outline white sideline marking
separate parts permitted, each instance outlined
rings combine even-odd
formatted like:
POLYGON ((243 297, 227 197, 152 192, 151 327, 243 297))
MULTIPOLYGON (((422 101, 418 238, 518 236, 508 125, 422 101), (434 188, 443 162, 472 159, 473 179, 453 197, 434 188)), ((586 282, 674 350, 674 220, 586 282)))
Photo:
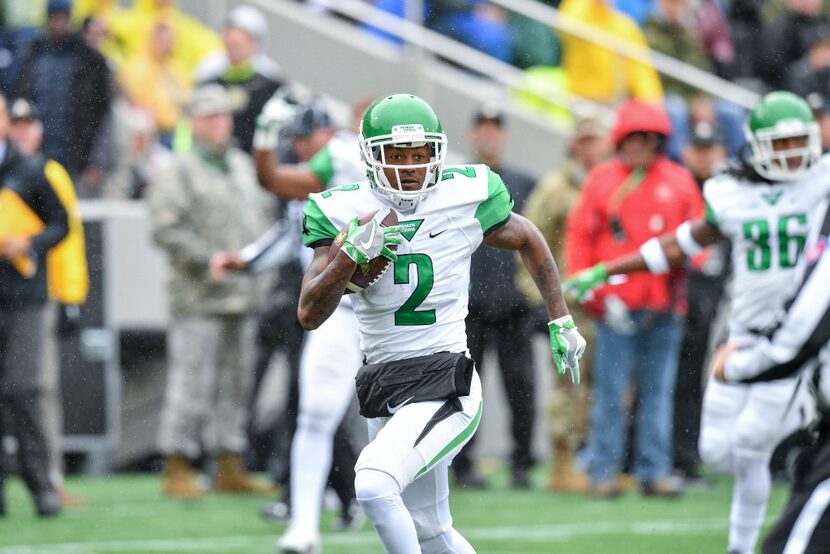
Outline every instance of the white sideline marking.
MULTIPOLYGON (((510 542, 517 539, 533 542, 542 542, 554 540, 564 540, 578 536, 612 534, 660 535, 712 531, 724 531, 728 529, 728 518, 716 518, 630 522, 593 522, 524 526, 460 528, 461 534, 472 541, 510 542)), ((219 551, 236 548, 273 547, 277 533, 273 535, 249 535, 218 537, 146 540, 104 541, 43 545, 31 544, 0 547, 0 554, 86 554, 93 551, 149 552, 160 551, 219 551)), ((380 544, 374 531, 360 533, 324 535, 324 545, 380 544)), ((766 522, 774 521, 775 517, 767 517, 766 522)))

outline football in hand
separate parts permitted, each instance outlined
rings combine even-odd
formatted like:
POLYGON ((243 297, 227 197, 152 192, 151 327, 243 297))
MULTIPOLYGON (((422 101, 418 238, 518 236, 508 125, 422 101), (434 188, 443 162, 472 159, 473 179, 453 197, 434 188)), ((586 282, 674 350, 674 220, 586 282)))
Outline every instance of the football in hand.
MULTIPOLYGON (((346 288, 346 294, 362 291, 379 280, 393 262, 384 256, 379 256, 364 264, 358 264, 346 288)), ((348 232, 344 228, 337 236, 330 248, 328 258, 329 263, 334 260, 341 248, 348 232)), ((381 227, 390 227, 398 224, 399 220, 396 212, 392 210, 381 222, 381 227)), ((377 210, 360 216, 358 221, 361 226, 367 223, 374 217, 377 210)), ((387 247, 394 252, 397 248, 397 244, 391 244, 387 247)))

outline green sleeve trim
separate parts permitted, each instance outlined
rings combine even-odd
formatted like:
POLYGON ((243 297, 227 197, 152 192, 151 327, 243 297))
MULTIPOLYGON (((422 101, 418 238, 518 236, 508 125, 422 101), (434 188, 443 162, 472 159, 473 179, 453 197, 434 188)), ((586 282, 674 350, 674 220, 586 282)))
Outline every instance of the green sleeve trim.
POLYGON ((317 202, 312 195, 309 199, 303 212, 303 241, 305 246, 313 247, 333 242, 339 231, 324 214, 317 202))
POLYGON ((323 185, 327 187, 334 175, 335 171, 330 149, 327 144, 319 150, 309 161, 307 166, 310 171, 315 174, 323 185))
POLYGON ((475 213, 475 218, 479 221, 484 235, 500 224, 506 221, 510 214, 514 204, 512 196, 503 182, 500 176, 488 168, 488 198, 479 205, 475 213))
POLYGON ((707 222, 716 227, 720 227, 719 226, 715 212, 710 205, 709 202, 704 199, 705 209, 705 218, 707 222))

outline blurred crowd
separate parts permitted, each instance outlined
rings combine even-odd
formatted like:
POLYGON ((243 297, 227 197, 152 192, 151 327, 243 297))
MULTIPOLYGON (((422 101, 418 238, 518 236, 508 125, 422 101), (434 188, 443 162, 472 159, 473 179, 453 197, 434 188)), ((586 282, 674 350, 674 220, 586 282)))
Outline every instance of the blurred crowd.
MULTIPOLYGON (((826 54, 829 50, 827 13, 821 0, 730 0, 536 0, 542 4, 558 8, 561 15, 604 31, 608 36, 651 49, 679 61, 759 92, 786 89, 803 96, 817 93, 814 102, 825 118, 829 112, 830 84, 826 54)), ((423 19, 426 26, 525 70, 527 89, 550 92, 564 92, 612 106, 628 97, 664 103, 676 133, 669 140, 669 157, 679 162, 690 126, 700 122, 721 124, 729 155, 736 156, 744 141, 740 130, 744 111, 733 104, 702 93, 688 81, 658 74, 650 64, 626 59, 610 49, 565 33, 558 33, 544 25, 486 0, 425 1, 423 19)), ((375 6, 404 17, 404 0, 377 0, 375 6)), ((526 102, 536 105, 546 104, 530 94, 526 102)), ((561 112, 554 106, 547 106, 554 120, 561 112)), ((394 40, 378 29, 369 29, 374 34, 394 40)))
MULTIPOLYGON (((302 332, 295 319, 301 246, 278 260, 276 273, 237 273, 217 281, 207 269, 213 254, 254 244, 276 221, 294 221, 290 199, 304 197, 266 184, 277 165, 301 191, 309 176, 290 172, 308 161, 320 188, 337 168, 318 155, 340 132, 324 104, 297 93, 277 62, 265 54, 269 33, 264 15, 247 4, 230 10, 219 33, 180 11, 175 0, 137 0, 128 8, 113 0, 0 1, 0 87, 12 125, 8 137, 25 156, 41 155, 61 165, 81 198, 148 199, 155 241, 170 260, 169 374, 158 445, 165 458, 165 491, 172 496, 191 497, 205 494, 192 463, 206 449, 217 456, 214 489, 268 494, 272 488, 251 478, 247 470, 267 467, 276 452, 284 461, 296 417, 302 332), (251 428, 248 409, 275 350, 286 350, 292 371, 288 410, 277 431, 251 428), (271 145, 255 143, 256 119, 275 96, 292 107, 280 135, 277 162, 250 155, 271 145), (206 440, 202 430, 209 412, 218 422, 206 440)), ((539 180, 502 161, 509 134, 506 114, 496 105, 471 106, 467 145, 476 163, 486 163, 503 177, 521 211, 542 230, 565 276, 638 247, 647 238, 669 231, 703 211, 700 187, 728 157, 741 155, 744 111, 734 104, 702 94, 685 82, 660 75, 647 63, 626 61, 610 50, 554 31, 484 0, 425 1, 424 21, 430 28, 539 75, 572 94, 618 108, 614 127, 589 111, 573 119, 566 161, 539 180), (599 233, 580 223, 598 218, 600 204, 613 221, 599 233), (633 157, 644 170, 622 179, 620 165, 633 157)), ((560 379, 547 400, 554 457, 548 485, 553 491, 588 492, 605 498, 640 482, 646 495, 678 495, 684 478, 700 480, 697 438, 705 359, 729 268, 723 250, 717 249, 665 276, 640 275, 573 313, 590 346, 593 324, 601 347, 589 351, 584 383, 577 388, 560 379), (633 374, 654 386, 630 387, 633 374), (621 402, 630 418, 616 417, 621 402)), ((611 34, 760 91, 785 87, 807 98, 822 129, 823 148, 830 146, 830 24, 820 0, 755 1, 679 0, 568 0, 545 3, 611 34)), ((488 348, 496 349, 511 412, 511 475, 515 487, 530 487, 535 385, 531 340, 547 328, 528 276, 520 273, 513 255, 484 249, 474 257, 468 331, 471 353, 480 365, 488 348)), ((457 483, 484 487, 471 443, 452 464, 457 483)), ((60 479, 34 475, 30 486, 43 516, 60 511, 44 491, 62 488, 60 479)), ((44 437, 29 451, 31 463, 44 465, 48 439, 44 437)), ((402 15, 402 0, 378 0, 377 7, 402 15)), ((286 518, 287 503, 269 506, 266 516, 286 518)), ((286 485, 289 471, 282 463, 274 480, 286 485)), ((352 519, 345 490, 343 519, 346 526, 352 519)), ((51 297, 62 309, 81 302, 51 297)), ((331 482, 336 485, 344 464, 334 465, 331 482)), ((30 301, 37 307, 47 299, 45 290, 30 301)), ((394 41, 380 30, 366 28, 368 34, 394 41)), ((79 501, 63 490, 62 505, 79 501)), ((352 447, 336 442, 348 461, 352 447)))

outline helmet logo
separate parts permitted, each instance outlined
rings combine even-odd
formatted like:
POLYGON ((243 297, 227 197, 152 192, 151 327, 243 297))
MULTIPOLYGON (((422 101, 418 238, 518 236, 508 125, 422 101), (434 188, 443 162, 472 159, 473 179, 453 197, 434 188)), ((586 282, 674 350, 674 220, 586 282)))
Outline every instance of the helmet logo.
POLYGON ((774 128, 773 126, 774 131, 784 133, 792 133, 794 134, 802 132, 806 134, 807 131, 805 122, 799 119, 793 118, 776 121, 774 128))
POLYGON ((391 128, 392 143, 409 143, 413 146, 421 146, 426 142, 425 132, 423 126, 419 124, 409 124, 405 125, 396 125, 391 128))

